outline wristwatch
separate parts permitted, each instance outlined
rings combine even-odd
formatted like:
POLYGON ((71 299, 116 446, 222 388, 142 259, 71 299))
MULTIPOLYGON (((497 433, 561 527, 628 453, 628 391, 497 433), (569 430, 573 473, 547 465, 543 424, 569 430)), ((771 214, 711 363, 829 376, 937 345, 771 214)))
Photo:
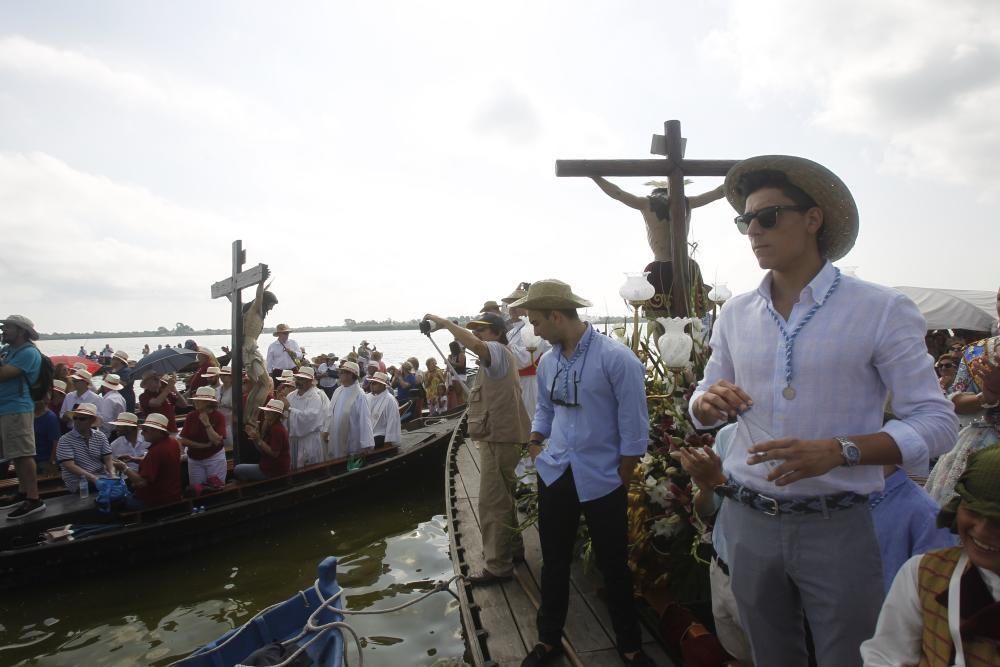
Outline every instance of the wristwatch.
POLYGON ((841 447, 841 453, 844 459, 843 467, 855 467, 861 463, 861 452, 858 446, 853 441, 841 436, 837 436, 836 439, 841 447))

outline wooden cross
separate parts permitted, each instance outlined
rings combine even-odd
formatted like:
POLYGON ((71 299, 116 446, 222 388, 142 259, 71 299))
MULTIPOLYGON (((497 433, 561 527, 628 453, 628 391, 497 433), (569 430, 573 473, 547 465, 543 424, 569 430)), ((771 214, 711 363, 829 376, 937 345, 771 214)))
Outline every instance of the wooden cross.
POLYGON ((247 258, 240 239, 233 242, 232 267, 232 275, 210 286, 212 299, 227 297, 232 303, 231 347, 232 407, 232 424, 234 459, 235 463, 239 463, 241 459, 241 448, 249 446, 244 435, 242 376, 243 372, 242 351, 242 323, 243 319, 241 291, 245 288, 258 285, 267 276, 268 270, 266 264, 260 264, 245 271, 241 270, 247 258))
POLYGON ((685 222, 687 214, 684 193, 684 177, 689 176, 725 176, 738 160, 701 160, 685 159, 684 152, 686 141, 681 135, 680 120, 665 121, 665 135, 653 135, 650 153, 663 156, 667 159, 556 160, 556 177, 602 177, 613 176, 636 177, 667 177, 669 185, 672 246, 672 265, 673 277, 671 301, 671 315, 683 317, 688 316, 688 258, 685 222))

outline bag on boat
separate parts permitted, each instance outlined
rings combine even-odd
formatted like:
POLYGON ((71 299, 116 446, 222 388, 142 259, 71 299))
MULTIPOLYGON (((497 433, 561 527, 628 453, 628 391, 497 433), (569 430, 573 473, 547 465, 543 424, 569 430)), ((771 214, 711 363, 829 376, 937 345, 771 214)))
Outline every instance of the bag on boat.
POLYGON ((124 475, 116 478, 98 478, 95 483, 98 491, 96 502, 98 506, 99 511, 107 513, 111 511, 113 505, 117 506, 123 502, 130 494, 124 475))

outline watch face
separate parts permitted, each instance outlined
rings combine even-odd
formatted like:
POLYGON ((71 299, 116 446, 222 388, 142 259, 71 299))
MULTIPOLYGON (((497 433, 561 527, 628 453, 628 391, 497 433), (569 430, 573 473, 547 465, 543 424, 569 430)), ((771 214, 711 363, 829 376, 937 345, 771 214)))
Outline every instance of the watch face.
POLYGON ((844 448, 846 457, 850 466, 855 466, 859 464, 861 460, 861 453, 858 447, 853 443, 849 443, 844 448))

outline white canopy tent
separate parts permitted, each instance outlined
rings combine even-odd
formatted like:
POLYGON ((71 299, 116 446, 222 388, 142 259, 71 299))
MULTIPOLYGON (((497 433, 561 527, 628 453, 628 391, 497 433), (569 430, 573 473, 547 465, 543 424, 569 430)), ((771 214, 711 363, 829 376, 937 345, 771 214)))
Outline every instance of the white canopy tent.
POLYGON ((979 331, 990 331, 992 326, 997 319, 996 302, 996 293, 991 291, 967 290, 955 290, 902 286, 895 288, 913 300, 926 319, 928 330, 941 329, 965 329, 979 331))

